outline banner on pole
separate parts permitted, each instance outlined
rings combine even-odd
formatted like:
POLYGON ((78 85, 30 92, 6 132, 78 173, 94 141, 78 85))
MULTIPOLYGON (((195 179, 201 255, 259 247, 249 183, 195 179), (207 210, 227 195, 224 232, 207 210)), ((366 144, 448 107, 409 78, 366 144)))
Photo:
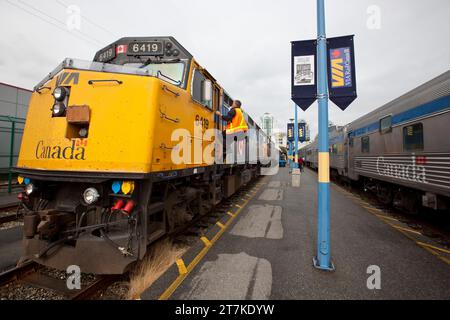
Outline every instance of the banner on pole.
POLYGON ((299 141, 301 142, 305 142, 306 140, 306 124, 304 123, 299 123, 298 126, 298 133, 299 141))
POLYGON ((289 142, 293 142, 295 140, 294 133, 294 123, 288 123, 287 126, 287 139, 289 142))
POLYGON ((345 36, 330 38, 327 39, 328 81, 329 97, 331 101, 337 105, 340 109, 344 110, 357 98, 356 87, 356 78, 354 52, 354 46, 353 35, 345 36))
POLYGON ((304 41, 292 41, 291 44, 292 49, 291 54, 291 99, 304 111, 316 100, 317 90, 317 75, 316 44, 316 40, 308 40, 304 41))

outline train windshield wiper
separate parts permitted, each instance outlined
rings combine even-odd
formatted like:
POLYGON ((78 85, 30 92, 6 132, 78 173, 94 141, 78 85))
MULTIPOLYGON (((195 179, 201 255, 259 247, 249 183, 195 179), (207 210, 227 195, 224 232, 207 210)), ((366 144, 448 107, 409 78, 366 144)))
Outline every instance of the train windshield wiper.
POLYGON ((166 75, 164 75, 159 69, 157 72, 158 79, 160 75, 161 76, 169 80, 178 85, 182 83, 181 82, 180 80, 175 80, 166 75))
POLYGON ((156 64, 173 63, 179 62, 182 61, 178 58, 172 59, 159 60, 155 60, 150 58, 143 62, 143 64, 138 68, 143 68, 149 65, 150 64, 156 64))

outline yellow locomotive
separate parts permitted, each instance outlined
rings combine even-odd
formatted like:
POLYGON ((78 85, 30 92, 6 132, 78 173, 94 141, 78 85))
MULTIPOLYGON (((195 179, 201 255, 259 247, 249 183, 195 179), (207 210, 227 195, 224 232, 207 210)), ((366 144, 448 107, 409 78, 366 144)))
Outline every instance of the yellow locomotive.
MULTIPOLYGON (((201 158, 194 161, 173 161, 173 152, 177 144, 173 139, 173 131, 184 128, 192 145, 216 154, 222 153, 222 148, 202 136, 207 129, 224 130, 225 123, 215 115, 215 110, 226 111, 232 100, 214 78, 198 64, 189 52, 172 37, 126 37, 119 40, 97 52, 92 62, 66 59, 35 87, 31 98, 17 166, 18 180, 25 185, 21 195, 24 211, 24 236, 25 256, 42 264, 62 269, 70 265, 79 265, 82 272, 101 274, 122 274, 134 262, 143 257, 149 244, 195 217, 211 210, 222 198, 227 197, 260 173, 262 162, 246 156, 240 163, 210 163, 201 158)), ((271 147, 269 138, 259 131, 256 138, 259 151, 268 157, 271 147)), ((245 117, 250 129, 260 129, 247 113, 245 117)), ((249 153, 250 145, 247 140, 244 152, 249 153)))

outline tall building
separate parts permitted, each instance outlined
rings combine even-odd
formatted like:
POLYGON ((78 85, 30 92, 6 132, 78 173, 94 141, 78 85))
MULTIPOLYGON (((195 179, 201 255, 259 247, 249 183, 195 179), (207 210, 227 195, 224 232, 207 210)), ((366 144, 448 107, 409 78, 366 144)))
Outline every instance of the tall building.
POLYGON ((263 131, 265 131, 266 134, 271 136, 273 134, 274 122, 274 118, 271 114, 266 112, 261 118, 261 122, 262 126, 261 127, 263 131))
POLYGON ((275 141, 278 145, 283 146, 285 147, 287 144, 287 134, 285 132, 279 131, 274 133, 275 139, 275 141))

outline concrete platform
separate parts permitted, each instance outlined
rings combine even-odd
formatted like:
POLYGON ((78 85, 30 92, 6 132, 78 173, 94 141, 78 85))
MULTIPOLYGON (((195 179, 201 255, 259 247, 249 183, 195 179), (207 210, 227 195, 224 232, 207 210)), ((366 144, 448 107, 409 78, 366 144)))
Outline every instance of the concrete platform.
POLYGON ((200 240, 195 252, 189 252, 151 287, 141 295, 141 299, 363 299, 450 299, 450 251, 393 218, 337 186, 331 185, 331 246, 332 258, 336 268, 336 272, 326 272, 315 269, 311 263, 316 251, 317 173, 307 170, 302 173, 300 187, 294 187, 287 168, 280 168, 278 175, 263 177, 256 193, 250 193, 231 213, 229 222, 220 223, 218 229, 200 240), (373 268, 380 270, 380 289, 368 289, 373 268), (155 288, 160 288, 161 295, 155 297, 155 288))

